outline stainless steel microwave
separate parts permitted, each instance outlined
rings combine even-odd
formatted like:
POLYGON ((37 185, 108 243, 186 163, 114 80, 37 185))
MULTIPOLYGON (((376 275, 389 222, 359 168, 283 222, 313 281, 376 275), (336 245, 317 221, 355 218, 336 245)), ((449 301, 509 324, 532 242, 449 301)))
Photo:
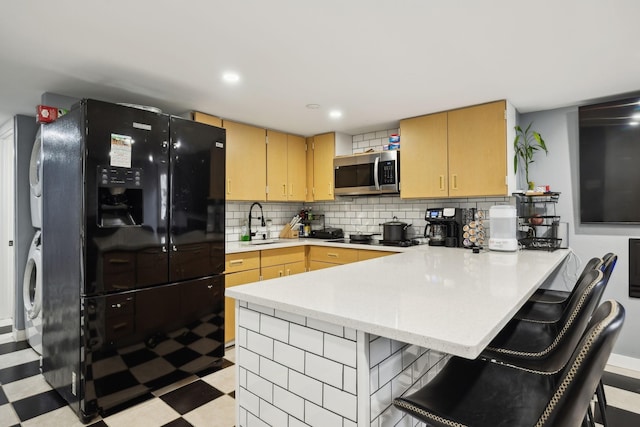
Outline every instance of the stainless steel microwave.
POLYGON ((348 156, 342 156, 334 158, 334 189, 335 195, 367 195, 400 193, 400 154, 398 150, 359 154, 348 156))

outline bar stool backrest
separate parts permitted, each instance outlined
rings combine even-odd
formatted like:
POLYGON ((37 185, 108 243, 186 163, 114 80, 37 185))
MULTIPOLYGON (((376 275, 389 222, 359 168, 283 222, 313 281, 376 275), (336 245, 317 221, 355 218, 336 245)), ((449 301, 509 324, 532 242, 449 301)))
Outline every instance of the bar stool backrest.
POLYGON ((556 389, 535 427, 580 426, 584 418, 593 395, 599 382, 613 347, 624 321, 625 310, 617 301, 605 301, 595 312, 566 366, 558 376, 556 389))

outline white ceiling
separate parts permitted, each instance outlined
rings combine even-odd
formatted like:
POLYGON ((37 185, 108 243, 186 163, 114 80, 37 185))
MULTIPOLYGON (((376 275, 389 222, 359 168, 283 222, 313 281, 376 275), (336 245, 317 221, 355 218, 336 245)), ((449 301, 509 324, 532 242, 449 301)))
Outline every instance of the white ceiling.
POLYGON ((522 113, 578 104, 588 100, 640 90, 640 55, 637 20, 640 15, 639 0, 482 0, 227 0, 112 0, 108 1, 58 0, 3 2, 0 20, 0 125, 16 114, 33 114, 43 92, 155 106, 174 114, 197 110, 256 125, 306 135, 335 130, 352 134, 393 127, 402 118, 505 98, 522 113), (243 76, 240 83, 231 87, 220 80, 226 70, 235 70, 243 76), (328 118, 329 109, 342 109, 343 117, 337 120, 328 118), (309 102, 322 105, 317 111, 304 108, 309 102))

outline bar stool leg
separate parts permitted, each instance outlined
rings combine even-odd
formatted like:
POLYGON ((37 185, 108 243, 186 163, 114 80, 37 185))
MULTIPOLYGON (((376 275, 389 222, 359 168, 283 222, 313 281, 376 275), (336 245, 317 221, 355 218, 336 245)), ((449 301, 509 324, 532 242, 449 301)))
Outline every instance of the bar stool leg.
POLYGON ((600 381, 598 385, 596 390, 596 394, 601 415, 601 419, 603 427, 607 427, 606 409, 607 407, 606 399, 604 394, 604 390, 602 381, 600 381))

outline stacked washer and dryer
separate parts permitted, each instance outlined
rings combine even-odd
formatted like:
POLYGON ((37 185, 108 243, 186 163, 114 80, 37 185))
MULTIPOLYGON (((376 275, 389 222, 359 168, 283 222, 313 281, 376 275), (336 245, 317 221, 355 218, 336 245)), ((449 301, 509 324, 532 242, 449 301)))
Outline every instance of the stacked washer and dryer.
POLYGON ((31 219, 35 232, 28 254, 23 283, 23 294, 25 321, 25 326, 28 342, 35 351, 42 355, 42 272, 41 238, 42 218, 42 172, 41 163, 42 155, 41 130, 39 129, 36 135, 31 155, 29 175, 30 189, 30 201, 31 219))

